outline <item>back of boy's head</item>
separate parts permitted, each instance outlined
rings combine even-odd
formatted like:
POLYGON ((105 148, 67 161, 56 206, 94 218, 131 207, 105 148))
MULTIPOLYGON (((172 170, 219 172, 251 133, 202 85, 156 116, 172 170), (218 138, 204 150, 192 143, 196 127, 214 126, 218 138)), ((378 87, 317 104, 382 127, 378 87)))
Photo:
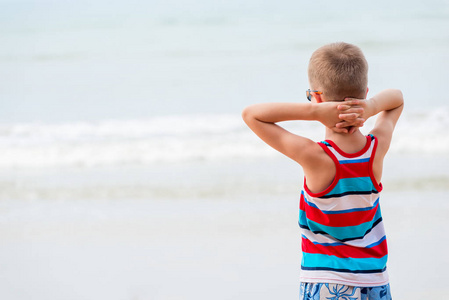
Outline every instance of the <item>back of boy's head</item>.
POLYGON ((360 48, 351 44, 340 42, 326 45, 321 47, 315 51, 310 59, 308 70, 309 81, 313 89, 323 92, 323 97, 327 100, 342 100, 347 97, 358 98, 365 99, 367 88, 368 74, 368 64, 360 48))

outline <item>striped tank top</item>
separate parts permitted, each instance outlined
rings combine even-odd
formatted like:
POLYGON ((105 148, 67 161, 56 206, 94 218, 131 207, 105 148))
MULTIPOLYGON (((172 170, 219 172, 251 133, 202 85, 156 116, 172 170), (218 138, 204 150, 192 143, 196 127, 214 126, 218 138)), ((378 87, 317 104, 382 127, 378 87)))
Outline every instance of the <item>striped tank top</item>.
POLYGON ((304 187, 300 199, 299 221, 302 237, 302 257, 300 281, 305 282, 330 283, 369 287, 388 284, 388 276, 386 268, 388 254, 387 245, 379 201, 379 196, 383 186, 375 180, 372 169, 373 161, 377 145, 377 139, 372 135, 368 135, 365 147, 357 153, 349 154, 341 150, 330 140, 323 141, 318 143, 329 156, 333 159, 336 166, 336 175, 331 185, 325 190, 319 193, 312 193, 308 189, 304 178, 304 187))

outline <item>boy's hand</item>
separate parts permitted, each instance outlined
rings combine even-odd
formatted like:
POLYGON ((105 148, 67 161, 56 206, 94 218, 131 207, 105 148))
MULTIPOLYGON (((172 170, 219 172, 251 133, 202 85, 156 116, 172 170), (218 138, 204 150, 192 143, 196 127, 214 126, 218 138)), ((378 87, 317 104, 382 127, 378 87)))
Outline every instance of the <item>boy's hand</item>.
POLYGON ((347 103, 343 106, 340 102, 322 102, 317 105, 320 111, 317 120, 327 127, 338 133, 352 133, 359 127, 363 126, 365 120, 359 117, 363 113, 363 109, 357 104, 347 103))
POLYGON ((336 124, 335 128, 331 128, 336 132, 340 132, 352 134, 356 131, 358 127, 362 127, 368 116, 367 117, 365 109, 367 105, 366 100, 362 99, 346 98, 344 103, 337 106, 339 113, 339 118, 341 121, 336 124))

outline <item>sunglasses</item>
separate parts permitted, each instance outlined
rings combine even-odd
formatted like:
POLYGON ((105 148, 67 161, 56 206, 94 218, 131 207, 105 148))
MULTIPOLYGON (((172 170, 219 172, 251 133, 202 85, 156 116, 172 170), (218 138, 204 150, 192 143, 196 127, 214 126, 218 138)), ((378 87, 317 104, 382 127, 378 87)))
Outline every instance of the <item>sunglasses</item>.
POLYGON ((319 92, 321 91, 307 89, 306 92, 306 96, 309 101, 311 101, 313 94, 312 96, 312 92, 313 92, 320 95, 324 93, 323 92, 319 92))

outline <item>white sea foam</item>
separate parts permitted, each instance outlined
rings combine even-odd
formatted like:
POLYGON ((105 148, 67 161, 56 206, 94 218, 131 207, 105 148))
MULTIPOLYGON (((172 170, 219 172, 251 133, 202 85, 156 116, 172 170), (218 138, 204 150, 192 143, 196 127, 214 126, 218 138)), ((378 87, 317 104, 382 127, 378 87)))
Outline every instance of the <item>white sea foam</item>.
MULTIPOLYGON (((157 163, 169 163, 197 161, 246 159, 262 157, 272 157, 278 154, 258 140, 242 121, 239 115, 184 115, 152 118, 144 120, 83 122, 56 124, 32 123, 13 124, 0 126, 0 166, 4 168, 85 167, 128 165, 147 165, 157 163)), ((449 126, 449 109, 442 108, 426 113, 405 113, 398 124, 391 149, 392 153, 417 154, 436 154, 447 155, 449 151, 449 135, 446 130, 449 126)), ((321 139, 322 127, 311 122, 290 122, 285 125, 292 131, 317 139, 321 139)), ((368 129, 372 121, 367 124, 368 129)))

